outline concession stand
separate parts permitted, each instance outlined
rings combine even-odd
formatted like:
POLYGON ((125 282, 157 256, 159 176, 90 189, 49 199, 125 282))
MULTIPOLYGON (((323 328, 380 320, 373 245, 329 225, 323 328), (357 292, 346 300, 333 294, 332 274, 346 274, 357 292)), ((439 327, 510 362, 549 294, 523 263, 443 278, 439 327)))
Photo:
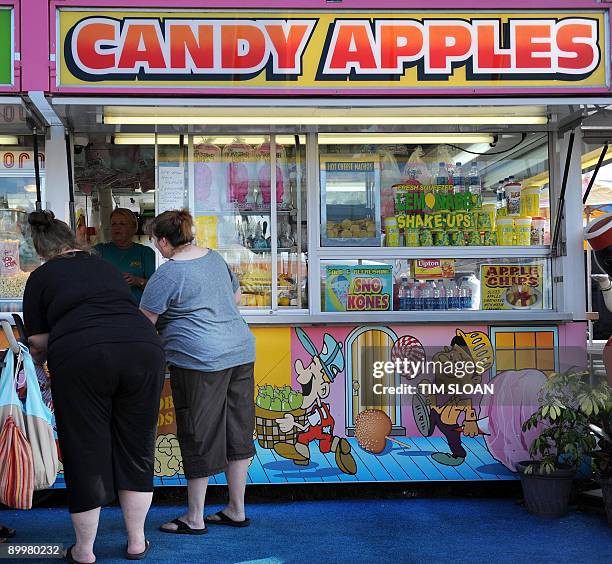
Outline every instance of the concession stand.
MULTIPOLYGON (((195 217, 197 243, 219 251, 241 281, 241 309, 257 340, 255 455, 249 469, 249 483, 515 479, 516 463, 527 456, 521 423, 532 412, 535 393, 550 373, 587 363, 581 180, 581 121, 610 103, 610 8, 598 2, 510 2, 414 3, 409 10, 391 0, 378 3, 376 9, 360 0, 335 3, 254 1, 244 5, 183 0, 169 9, 166 1, 54 1, 34 20, 47 22, 49 73, 24 90, 24 98, 51 128, 47 138, 47 202, 93 243, 108 239, 108 215, 115 206, 131 208, 140 218, 140 242, 150 244, 143 230, 149 217, 168 209, 188 208, 195 217), (447 364, 476 365, 473 372, 447 374, 447 364)), ((185 484, 169 384, 161 401, 156 456, 156 478, 159 485, 185 484)))

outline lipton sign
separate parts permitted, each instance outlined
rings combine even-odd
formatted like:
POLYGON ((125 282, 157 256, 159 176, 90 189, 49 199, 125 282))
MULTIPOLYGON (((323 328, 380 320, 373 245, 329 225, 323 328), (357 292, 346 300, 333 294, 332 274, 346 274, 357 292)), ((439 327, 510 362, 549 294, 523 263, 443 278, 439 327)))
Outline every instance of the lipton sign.
POLYGON ((60 10, 59 89, 91 86, 190 89, 202 90, 240 86, 242 93, 281 87, 294 90, 359 89, 415 91, 436 88, 502 88, 578 86, 606 88, 606 49, 603 12, 584 15, 565 12, 561 15, 540 12, 526 15, 494 13, 474 14, 403 15, 399 14, 302 14, 298 17, 280 14, 204 14, 100 13, 60 10))

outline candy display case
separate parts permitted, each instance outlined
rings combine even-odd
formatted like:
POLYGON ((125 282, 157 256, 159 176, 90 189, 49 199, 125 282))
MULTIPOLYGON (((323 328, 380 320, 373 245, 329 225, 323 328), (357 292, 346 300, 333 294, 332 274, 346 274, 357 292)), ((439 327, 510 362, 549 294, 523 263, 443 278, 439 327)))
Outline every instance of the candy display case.
POLYGON ((253 310, 304 309, 307 304, 307 251, 305 193, 305 138, 301 136, 283 136, 228 135, 207 137, 189 136, 193 167, 192 197, 197 239, 200 244, 216 249, 222 254, 240 281, 242 293, 241 307, 253 310))
POLYGON ((40 261, 34 249, 25 211, 13 209, 0 209, 0 311, 21 311, 21 300, 30 272, 40 265, 40 261))

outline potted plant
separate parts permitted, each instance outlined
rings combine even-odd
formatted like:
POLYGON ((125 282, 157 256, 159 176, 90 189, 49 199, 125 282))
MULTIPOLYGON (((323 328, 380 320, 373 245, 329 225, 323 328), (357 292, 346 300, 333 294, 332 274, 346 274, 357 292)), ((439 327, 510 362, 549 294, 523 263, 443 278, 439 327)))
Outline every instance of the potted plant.
POLYGON ((561 373, 553 373, 541 389, 538 400, 539 407, 523 425, 523 432, 536 427, 540 432, 528 449, 533 460, 518 463, 526 508, 533 514, 550 517, 561 517, 568 511, 572 482, 578 466, 585 456, 589 455, 595 446, 595 438, 589 427, 589 407, 599 406, 593 395, 594 390, 588 383, 589 372, 568 371, 561 373))
POLYGON ((596 449, 591 453, 594 473, 601 487, 608 523, 612 528, 612 388, 603 382, 598 388, 598 401, 590 411, 590 427, 596 436, 597 444, 596 449))

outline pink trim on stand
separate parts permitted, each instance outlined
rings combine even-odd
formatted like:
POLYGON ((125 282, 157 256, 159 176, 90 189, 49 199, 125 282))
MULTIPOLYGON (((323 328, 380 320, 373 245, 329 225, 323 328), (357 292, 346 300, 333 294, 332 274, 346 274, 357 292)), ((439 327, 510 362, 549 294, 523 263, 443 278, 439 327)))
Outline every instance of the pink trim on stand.
MULTIPOLYGON (((612 87, 553 87, 531 88, 527 86, 519 87, 431 88, 427 89, 403 88, 345 88, 274 88, 241 86, 216 88, 203 86, 195 87, 160 88, 143 86, 92 87, 56 86, 56 62, 51 62, 50 92, 55 93, 94 95, 116 94, 137 96, 178 94, 185 97, 196 96, 290 96, 295 97, 318 96, 424 97, 456 95, 468 97, 477 96, 505 97, 539 95, 544 94, 552 96, 611 94, 612 87)), ((317 12, 338 12, 352 10, 368 10, 374 13, 386 10, 411 11, 469 10, 487 12, 520 10, 539 11, 570 10, 575 11, 588 10, 609 11, 610 37, 612 37, 612 6, 589 0, 556 0, 549 2, 535 2, 531 0, 492 0, 487 2, 475 0, 437 0, 433 9, 431 3, 417 2, 408 6, 401 0, 380 0, 372 10, 372 0, 348 0, 332 4, 323 0, 250 0, 238 6, 237 0, 179 0, 179 4, 172 7, 172 11, 181 11, 215 9, 238 9, 243 12, 265 8, 282 10, 286 12, 296 9, 317 12)), ((51 53, 56 53, 57 24, 56 9, 70 7, 103 11, 111 9, 136 10, 168 9, 168 0, 97 0, 93 6, 93 0, 50 0, 50 31, 49 44, 51 53)))
MULTIPOLYGON (((438 0, 432 3, 424 0, 409 3, 404 0, 379 0, 373 10, 372 0, 346 0, 336 3, 331 3, 324 0, 250 0, 243 2, 236 0, 178 0, 176 4, 171 6, 172 10, 219 8, 246 11, 250 9, 269 8, 285 10, 298 9, 337 11, 356 9, 374 11, 389 9, 406 11, 427 10, 481 10, 485 11, 521 9, 525 10, 588 9, 607 9, 602 3, 591 0, 553 0, 549 2, 529 0, 511 0, 507 2, 500 0, 438 0)), ((167 11, 170 3, 166 0, 52 0, 49 8, 53 11, 58 7, 68 7, 93 8, 102 11, 109 8, 140 9, 162 8, 167 11)))
POLYGON ((28 39, 23 43, 22 58, 22 88, 23 92, 34 91, 49 91, 50 60, 47 54, 49 43, 49 5, 48 0, 28 0, 24 5, 25 9, 22 24, 23 37, 28 39))
POLYGON ((275 96, 307 97, 314 96, 337 96, 406 97, 429 97, 454 95, 467 97, 478 96, 506 97, 536 95, 546 94, 551 96, 560 95, 581 95, 610 94, 612 89, 599 87, 574 89, 564 88, 518 88, 514 90, 498 88, 486 88, 474 89, 458 88, 417 90, 411 89, 398 90, 388 89, 326 89, 322 88, 286 89, 278 88, 270 89, 253 87, 250 91, 247 87, 219 88, 199 88, 195 87, 182 89, 173 88, 139 88, 134 86, 118 87, 102 87, 98 88, 90 87, 56 87, 52 86, 51 91, 60 94, 85 94, 89 95, 112 94, 132 95, 136 97, 144 95, 166 95, 171 94, 189 97, 234 95, 232 96, 275 96))

